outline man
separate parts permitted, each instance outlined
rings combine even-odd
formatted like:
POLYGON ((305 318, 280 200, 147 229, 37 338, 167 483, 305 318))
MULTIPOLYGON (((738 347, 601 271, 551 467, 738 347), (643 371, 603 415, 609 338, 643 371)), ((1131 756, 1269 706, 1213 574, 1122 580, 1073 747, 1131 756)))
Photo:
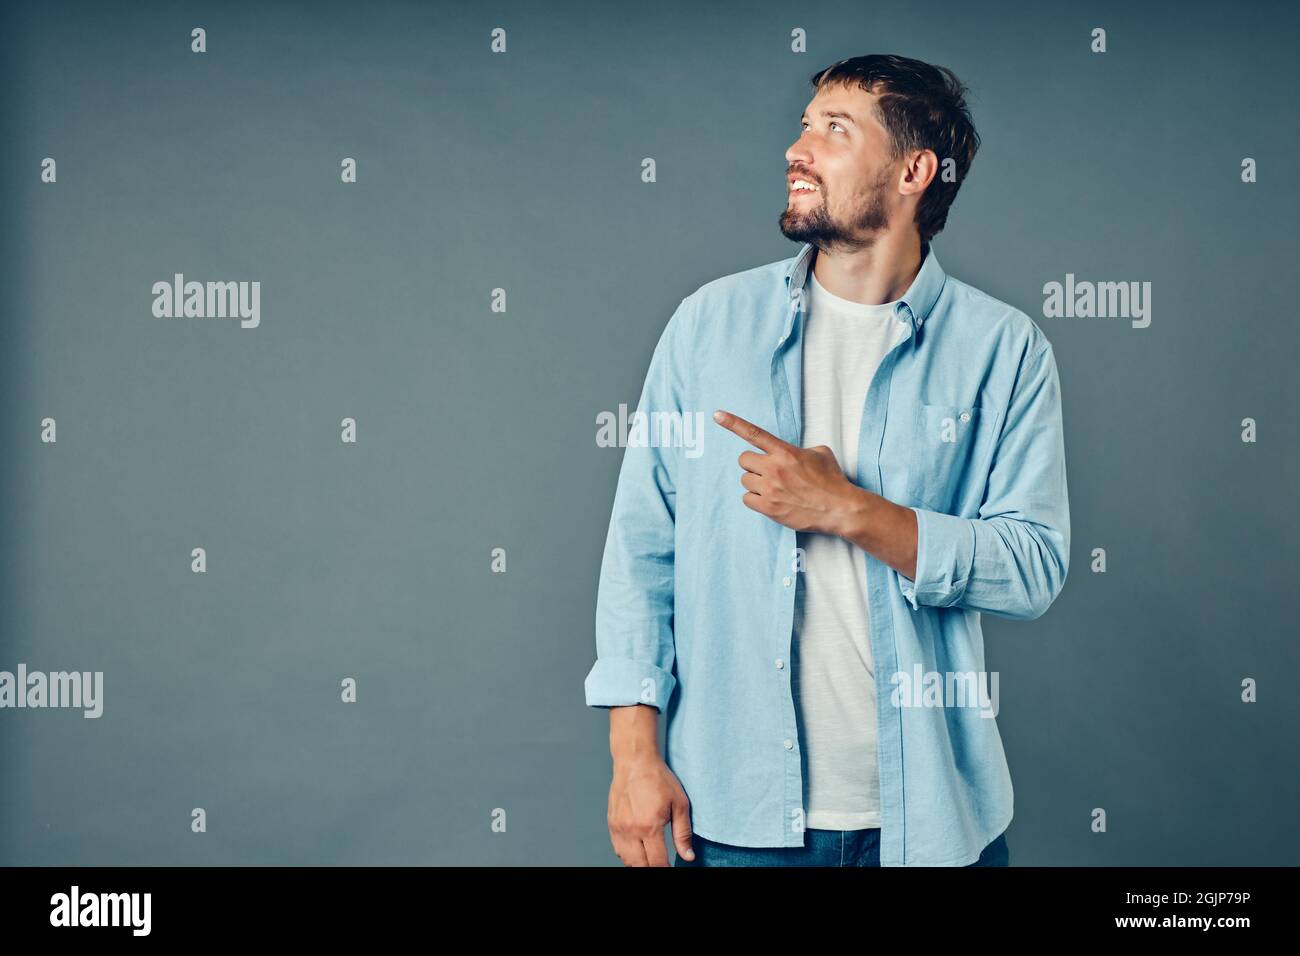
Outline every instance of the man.
POLYGON ((948 70, 893 55, 849 59, 816 74, 798 140, 786 151, 788 199, 779 227, 803 246, 795 257, 709 282, 681 301, 654 351, 637 412, 655 420, 718 410, 698 450, 662 441, 630 441, 624 453, 600 575, 596 614, 598 658, 584 683, 587 705, 609 709, 613 771, 607 818, 614 850, 626 865, 668 866, 664 824, 670 824, 678 865, 1006 865, 1013 792, 984 667, 981 613, 1026 620, 1041 616, 1063 588, 1069 560, 1069 522, 1058 373, 1051 345, 1029 316, 944 273, 931 246, 979 146, 958 79, 948 70), (665 755, 657 749, 657 715, 667 714, 665 755))

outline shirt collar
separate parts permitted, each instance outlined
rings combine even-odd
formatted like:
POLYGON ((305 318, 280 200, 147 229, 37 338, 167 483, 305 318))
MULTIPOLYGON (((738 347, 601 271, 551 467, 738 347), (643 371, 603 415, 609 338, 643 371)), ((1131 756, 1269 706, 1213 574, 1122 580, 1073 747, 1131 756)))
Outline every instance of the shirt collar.
MULTIPOLYGON (((917 333, 930 314, 939 297, 946 280, 946 274, 940 264, 930 243, 922 243, 923 262, 920 269, 908 288, 898 301, 896 309, 899 318, 910 322, 913 333, 917 333)), ((781 339, 782 344, 788 336, 793 323, 794 314, 803 303, 809 267, 813 260, 816 247, 810 243, 805 243, 798 254, 792 258, 785 272, 785 281, 792 305, 781 339)))

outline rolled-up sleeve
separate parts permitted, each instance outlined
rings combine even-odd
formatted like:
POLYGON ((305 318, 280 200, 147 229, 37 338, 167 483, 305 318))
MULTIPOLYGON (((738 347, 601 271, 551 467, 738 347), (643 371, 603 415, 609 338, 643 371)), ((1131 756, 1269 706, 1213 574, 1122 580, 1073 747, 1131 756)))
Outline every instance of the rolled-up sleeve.
POLYGON ((1059 376, 1051 345, 1047 342, 1020 368, 990 470, 987 489, 978 518, 966 518, 915 507, 918 534, 915 579, 898 574, 899 587, 914 611, 923 606, 960 607, 1013 619, 1035 619, 1043 614, 1061 591, 1068 571, 1070 531, 1059 376))
MULTIPOLYGON (((676 684, 673 669, 675 653, 673 624, 674 600, 677 447, 661 447, 652 440, 641 446, 629 442, 623 454, 601 566, 595 614, 597 660, 584 681, 587 706, 602 707, 648 704, 664 711, 676 684)), ((655 412, 683 413, 683 364, 678 346, 691 299, 684 298, 665 328, 653 353, 637 410, 648 418, 655 412)))

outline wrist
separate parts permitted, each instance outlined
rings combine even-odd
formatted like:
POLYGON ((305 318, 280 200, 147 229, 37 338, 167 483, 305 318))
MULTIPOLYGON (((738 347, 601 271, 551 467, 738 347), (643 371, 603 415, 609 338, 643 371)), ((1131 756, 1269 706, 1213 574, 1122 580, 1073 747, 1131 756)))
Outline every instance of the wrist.
POLYGON ((832 533, 866 550, 870 550, 866 545, 881 499, 865 489, 850 483, 849 490, 836 514, 836 521, 832 533))
POLYGON ((631 762, 648 759, 653 760, 659 757, 658 746, 657 709, 647 704, 612 708, 610 715, 610 753, 615 762, 631 762))

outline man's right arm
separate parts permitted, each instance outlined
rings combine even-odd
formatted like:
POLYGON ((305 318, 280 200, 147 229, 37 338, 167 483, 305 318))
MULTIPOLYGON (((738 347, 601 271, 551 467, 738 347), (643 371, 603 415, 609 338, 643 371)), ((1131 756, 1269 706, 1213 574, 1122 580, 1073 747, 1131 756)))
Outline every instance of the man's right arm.
MULTIPOLYGON (((585 680, 586 704, 596 707, 622 707, 645 704, 664 712, 675 687, 673 626, 676 524, 676 476, 680 450, 649 441, 624 448, 600 571, 595 616, 597 660, 585 680)), ((654 351, 636 411, 648 419, 654 412, 685 414, 681 356, 677 345, 689 307, 690 298, 682 300, 664 330, 654 351)))
MULTIPOLYGON (((689 804, 683 789, 658 752, 658 714, 665 709, 676 686, 673 624, 676 526, 676 472, 679 450, 650 442, 625 447, 600 572, 596 611, 597 660, 585 680, 586 704, 610 709, 610 747, 614 773, 609 796, 608 823, 614 850, 626 865, 668 866, 663 827, 670 822, 678 854, 693 860, 690 837, 689 804)), ((682 358, 676 346, 689 305, 684 298, 662 333, 653 354, 637 410, 649 420, 653 412, 683 413, 682 358)))

